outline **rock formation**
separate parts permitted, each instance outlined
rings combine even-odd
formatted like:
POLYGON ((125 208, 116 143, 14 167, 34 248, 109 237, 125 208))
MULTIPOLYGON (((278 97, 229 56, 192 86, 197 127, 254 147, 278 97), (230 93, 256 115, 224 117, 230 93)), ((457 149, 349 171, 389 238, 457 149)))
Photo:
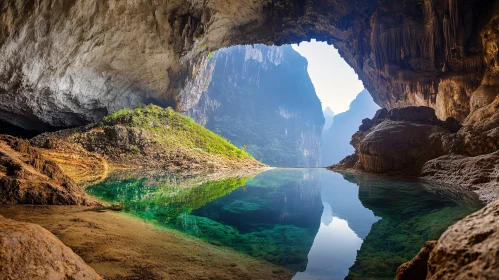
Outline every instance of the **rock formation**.
POLYGON ((208 63, 206 72, 211 74, 211 81, 208 87, 203 93, 197 105, 186 113, 207 128, 226 138, 238 147, 246 146, 249 153, 267 165, 285 167, 316 167, 320 165, 321 143, 321 132, 324 121, 321 111, 321 105, 307 71, 307 61, 288 45, 280 47, 260 45, 253 46, 240 46, 223 49, 214 54, 208 63))
POLYGON ((410 280, 425 279, 428 272, 428 261, 430 254, 436 245, 436 241, 429 241, 424 244, 423 248, 419 251, 416 257, 410 261, 405 263, 399 267, 397 271, 396 280, 410 280))
POLYGON ((56 163, 48 159, 37 149, 31 146, 27 140, 20 139, 5 135, 0 135, 0 204, 44 204, 67 205, 96 205, 95 201, 88 197, 85 193, 73 180, 66 176, 56 163))
POLYGON ((499 143, 499 112, 497 108, 499 101, 499 96, 493 103, 473 112, 465 121, 463 126, 452 118, 442 121, 438 120, 433 109, 426 107, 410 107, 388 111, 384 109, 378 110, 373 119, 365 119, 357 132, 352 138, 351 143, 356 151, 354 155, 346 158, 331 169, 353 168, 370 172, 419 176, 437 183, 458 185, 475 189, 482 199, 489 202, 499 198, 497 191, 499 184, 497 175, 499 171, 498 151, 499 143))
POLYGON ((413 260, 401 266, 397 272, 397 280, 409 279, 415 280, 434 279, 492 279, 496 278, 499 272, 499 260, 497 257, 499 253, 499 202, 495 202, 487 206, 481 210, 470 215, 449 228, 440 238, 436 244, 433 242, 427 244, 413 260))
POLYGON ((323 136, 322 153, 322 166, 328 166, 337 163, 346 156, 354 152, 353 148, 350 144, 351 136, 355 133, 358 126, 364 118, 372 117, 379 108, 373 101, 368 91, 364 90, 357 95, 356 99, 351 102, 350 107, 348 111, 334 116, 332 126, 325 131, 323 136))
MULTIPOLYGON (((74 129, 69 129, 51 133, 44 133, 30 140, 32 144, 40 148, 44 153, 61 155, 66 154, 83 158, 94 157, 105 161, 100 167, 96 163, 85 167, 78 166, 77 168, 84 169, 109 168, 119 168, 134 169, 149 168, 175 170, 215 170, 244 168, 249 169, 266 167, 254 159, 244 151, 238 148, 219 136, 197 124, 191 119, 174 112, 171 108, 164 109, 154 105, 133 109, 124 109, 106 117, 103 121, 74 129)), ((66 170, 71 169, 71 163, 62 163, 66 170)))
POLYGON ((0 216, 0 278, 7 279, 102 279, 99 275, 68 247, 65 245, 50 232, 38 225, 27 223, 17 222, 0 216))
POLYGON ((44 130, 51 126, 75 126, 98 120, 108 113, 123 107, 130 107, 140 103, 154 103, 186 110, 195 105, 207 81, 194 79, 204 70, 210 51, 235 44, 258 43, 276 44, 295 43, 312 38, 334 44, 345 59, 356 71, 378 104, 389 109, 411 105, 433 107, 441 120, 451 116, 461 121, 472 111, 492 101, 497 94, 499 80, 497 75, 499 3, 493 0, 480 1, 473 0, 375 1, 368 0, 300 1, 283 0, 271 1, 187 1, 137 0, 124 2, 105 0, 59 1, 5 0, 0 8, 0 118, 27 129, 44 130))

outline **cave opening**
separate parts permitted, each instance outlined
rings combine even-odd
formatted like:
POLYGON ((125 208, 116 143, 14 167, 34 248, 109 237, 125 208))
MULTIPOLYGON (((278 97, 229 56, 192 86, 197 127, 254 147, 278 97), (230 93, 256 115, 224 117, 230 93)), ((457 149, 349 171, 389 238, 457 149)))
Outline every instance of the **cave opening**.
POLYGON ((334 46, 314 39, 298 44, 277 46, 259 45, 241 45, 224 48, 209 54, 206 69, 196 80, 209 81, 197 102, 186 114, 200 124, 226 138, 238 147, 243 147, 257 159, 268 165, 282 167, 319 167, 332 165, 353 152, 353 147, 349 144, 351 135, 356 131, 363 118, 372 117, 379 106, 375 104, 359 77, 334 46), (336 126, 331 127, 336 114, 338 122, 336 126))
POLYGON ((0 134, 5 134, 21 138, 28 139, 36 136, 42 133, 44 133, 43 132, 31 130, 26 129, 19 126, 14 125, 10 123, 0 119, 0 134))

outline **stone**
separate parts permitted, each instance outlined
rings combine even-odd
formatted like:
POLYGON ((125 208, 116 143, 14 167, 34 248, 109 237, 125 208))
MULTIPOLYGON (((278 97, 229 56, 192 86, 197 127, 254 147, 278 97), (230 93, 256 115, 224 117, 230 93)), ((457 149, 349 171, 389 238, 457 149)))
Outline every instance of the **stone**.
POLYGON ((499 274, 499 232, 499 201, 490 204, 481 210, 468 216, 451 227, 441 236, 432 252, 428 261, 428 272, 427 279, 495 279, 499 274))
POLYGON ((498 178, 499 170, 499 151, 496 152, 472 157, 452 154, 443 156, 427 161, 422 168, 420 175, 421 177, 434 183, 473 188, 479 195, 482 200, 488 202, 492 202, 499 199, 499 182, 498 178))
POLYGON ((436 245, 437 241, 427 241, 417 255, 410 261, 403 264, 398 268, 395 279, 398 280, 414 280, 425 279, 428 272, 428 260, 432 251, 436 245))
POLYGON ((480 210, 466 217, 452 226, 447 230, 443 234, 435 244, 434 241, 427 242, 416 257, 411 261, 400 266, 397 272, 397 279, 431 280, 442 279, 497 279, 499 272, 499 224, 499 201, 492 203, 480 210))
MULTIPOLYGON (((425 162, 445 154, 457 145, 451 131, 447 128, 449 124, 438 120, 433 109, 426 107, 408 107, 390 110, 382 109, 378 110, 372 120, 368 119, 363 120, 358 132, 353 135, 351 143, 359 160, 354 164, 343 164, 337 165, 345 168, 353 166, 358 169, 370 172, 380 173, 397 172, 413 173, 417 174, 425 162)), ((458 126, 452 123, 451 127, 458 126)), ((351 157, 346 161, 351 161, 351 157)))
POLYGON ((97 205, 98 203, 86 195, 82 188, 77 185, 73 180, 66 176, 57 164, 43 156, 38 149, 31 146, 29 141, 5 135, 0 135, 0 204, 41 204, 64 205, 97 205))
POLYGON ((51 279, 55 280, 74 279, 102 279, 99 275, 68 247, 65 245, 50 232, 38 225, 27 223, 19 222, 0 216, 0 279, 51 279))

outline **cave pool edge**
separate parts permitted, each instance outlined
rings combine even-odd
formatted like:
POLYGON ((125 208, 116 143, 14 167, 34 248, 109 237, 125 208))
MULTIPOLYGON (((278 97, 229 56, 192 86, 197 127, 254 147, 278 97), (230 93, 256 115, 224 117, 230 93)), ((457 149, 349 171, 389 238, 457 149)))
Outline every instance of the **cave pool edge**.
POLYGON ((164 173, 153 174, 121 173, 112 174, 102 182, 86 189, 89 194, 105 202, 122 204, 126 214, 157 226, 175 230, 214 245, 226 247, 257 259, 261 259, 295 272, 294 279, 393 279, 398 266, 414 257, 426 241, 437 239, 451 225, 471 213, 481 208, 483 204, 475 193, 464 189, 436 186, 419 180, 394 178, 364 173, 342 174, 323 169, 278 169, 265 170, 255 176, 215 177, 210 174, 164 173))

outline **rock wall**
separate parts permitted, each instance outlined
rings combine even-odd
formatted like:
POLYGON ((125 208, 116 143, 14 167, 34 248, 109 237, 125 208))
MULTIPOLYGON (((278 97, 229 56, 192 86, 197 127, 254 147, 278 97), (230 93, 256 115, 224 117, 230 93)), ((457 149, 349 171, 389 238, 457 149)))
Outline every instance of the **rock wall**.
POLYGON ((196 104, 204 82, 194 78, 204 70, 209 52, 229 45, 250 43, 283 44, 315 38, 335 45, 348 63, 355 69, 378 104, 389 109, 411 105, 424 105, 434 108, 440 120, 450 116, 462 121, 471 111, 492 101, 499 90, 497 74, 499 3, 493 0, 438 0, 410 1, 333 0, 303 1, 283 0, 271 1, 167 0, 133 0, 129 1, 101 0, 61 1, 39 0, 5 0, 0 6, 0 118, 27 129, 44 130, 51 126, 74 126, 98 120, 104 115, 119 108, 133 106, 139 103, 155 103, 161 105, 171 105, 180 110, 187 110, 196 104))
POLYGON ((307 61, 289 46, 280 47, 260 45, 253 46, 240 46, 223 49, 212 55, 206 70, 207 76, 198 78, 211 80, 207 89, 203 92, 197 105, 190 109, 187 114, 205 127, 224 137, 237 146, 244 147, 257 159, 272 166, 289 167, 316 167, 320 165, 321 157, 321 134, 324 121, 319 100, 315 93, 314 87, 307 72, 307 61))

